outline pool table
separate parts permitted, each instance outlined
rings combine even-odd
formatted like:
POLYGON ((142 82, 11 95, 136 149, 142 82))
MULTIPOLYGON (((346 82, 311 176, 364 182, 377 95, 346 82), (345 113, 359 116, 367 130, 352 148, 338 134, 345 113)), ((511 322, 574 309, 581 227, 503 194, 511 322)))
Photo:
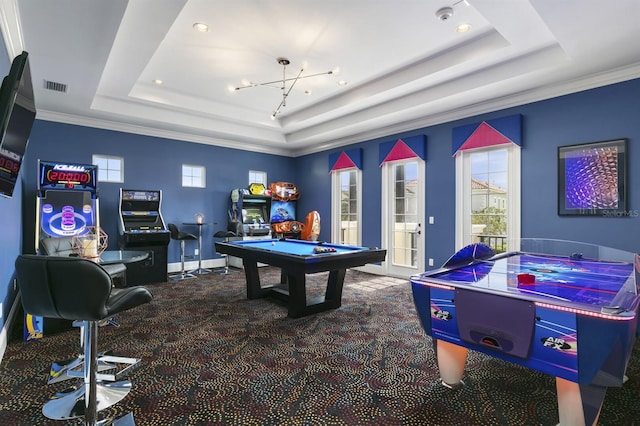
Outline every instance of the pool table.
POLYGON ((267 296, 273 297, 288 303, 288 317, 297 318, 323 311, 341 307, 342 290, 346 269, 367 264, 385 261, 386 250, 382 249, 291 239, 264 239, 215 243, 216 252, 242 258, 245 273, 248 299, 255 299, 267 296), (307 302, 306 289, 306 274, 330 271, 324 297, 319 297, 307 302), (277 285, 261 286, 258 268, 258 262, 281 268, 281 280, 277 285))
POLYGON ((461 385, 468 348, 557 377, 555 378, 560 425, 591 425, 597 422, 608 386, 622 386, 638 331, 640 259, 637 254, 587 244, 556 240, 522 239, 518 251, 496 254, 484 244, 472 244, 458 251, 441 268, 411 278, 414 302, 424 329, 433 339, 442 383, 453 387, 461 385))

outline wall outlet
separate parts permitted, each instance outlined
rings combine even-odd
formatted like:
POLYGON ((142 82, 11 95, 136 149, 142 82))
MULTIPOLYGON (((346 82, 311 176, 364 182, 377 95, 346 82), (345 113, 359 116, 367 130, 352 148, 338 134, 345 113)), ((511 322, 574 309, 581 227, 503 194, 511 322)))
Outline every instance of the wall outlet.
POLYGON ((194 255, 197 256, 199 255, 199 249, 195 248, 197 249, 194 249, 194 255))
POLYGON ((434 224, 435 222, 434 216, 429 216, 428 221, 429 224, 434 224))
POLYGON ((428 261, 428 266, 434 266, 434 260, 433 258, 429 258, 428 261))

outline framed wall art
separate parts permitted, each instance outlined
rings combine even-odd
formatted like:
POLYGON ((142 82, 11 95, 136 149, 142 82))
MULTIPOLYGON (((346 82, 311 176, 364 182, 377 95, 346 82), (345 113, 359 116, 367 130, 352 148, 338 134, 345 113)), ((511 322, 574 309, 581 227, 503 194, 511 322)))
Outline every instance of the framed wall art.
POLYGON ((628 211, 627 182, 627 139, 612 140, 558 147, 558 215, 579 216, 587 215, 592 216, 615 217, 626 216, 628 211))

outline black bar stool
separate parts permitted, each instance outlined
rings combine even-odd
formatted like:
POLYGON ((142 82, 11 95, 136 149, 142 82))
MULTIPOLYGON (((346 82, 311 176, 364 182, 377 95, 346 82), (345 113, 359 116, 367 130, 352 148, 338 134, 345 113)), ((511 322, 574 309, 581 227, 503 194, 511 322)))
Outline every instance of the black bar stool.
MULTIPOLYGON (((116 314, 151 301, 153 296, 145 287, 139 286, 124 288, 113 288, 110 275, 98 264, 87 259, 68 257, 56 257, 32 255, 19 255, 15 263, 17 279, 25 312, 38 316, 83 322, 84 348, 83 371, 77 375, 83 378, 83 387, 58 395, 43 405, 42 414, 48 418, 58 420, 66 420, 84 416, 86 425, 97 425, 97 412, 115 404, 124 398, 131 390, 131 381, 98 382, 98 370, 97 338, 99 322, 116 314)), ((112 424, 123 424, 133 422, 133 417, 130 413, 112 424)))
POLYGON ((185 241, 190 240, 197 241, 198 237, 193 234, 182 232, 179 229, 175 224, 169 222, 168 226, 170 233, 171 239, 175 240, 180 241, 181 247, 181 273, 179 274, 169 276, 170 279, 175 280, 182 280, 196 277, 194 274, 190 273, 185 270, 185 241))
MULTIPOLYGON (((237 234, 231 231, 220 230, 222 231, 217 231, 214 235, 214 237, 223 239, 224 242, 229 242, 229 239, 237 236, 237 234)), ((215 271, 218 275, 219 274, 225 275, 230 273, 229 264, 229 256, 226 254, 221 254, 221 256, 225 257, 225 265, 224 269, 215 271)))

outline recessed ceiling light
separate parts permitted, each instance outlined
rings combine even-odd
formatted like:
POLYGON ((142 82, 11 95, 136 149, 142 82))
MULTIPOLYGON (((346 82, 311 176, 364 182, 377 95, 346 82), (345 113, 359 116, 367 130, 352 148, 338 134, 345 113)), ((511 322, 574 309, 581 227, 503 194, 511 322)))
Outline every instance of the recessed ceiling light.
POLYGON ((307 95, 311 95, 312 93, 313 92, 309 89, 308 89, 303 92, 307 95))
POLYGON ((153 83, 157 85, 163 85, 164 83, 164 81, 160 79, 156 79, 152 80, 153 83))
POLYGON ((193 24, 193 27, 196 31, 201 32, 208 32, 209 28, 207 24, 197 22, 193 24))
POLYGON ((459 33, 465 33, 469 31, 470 31, 471 27, 472 27, 471 24, 465 23, 461 24, 460 24, 456 27, 456 31, 459 33))
POLYGON ((344 80, 342 80, 338 82, 338 85, 342 86, 346 86, 347 84, 348 83, 344 80))

